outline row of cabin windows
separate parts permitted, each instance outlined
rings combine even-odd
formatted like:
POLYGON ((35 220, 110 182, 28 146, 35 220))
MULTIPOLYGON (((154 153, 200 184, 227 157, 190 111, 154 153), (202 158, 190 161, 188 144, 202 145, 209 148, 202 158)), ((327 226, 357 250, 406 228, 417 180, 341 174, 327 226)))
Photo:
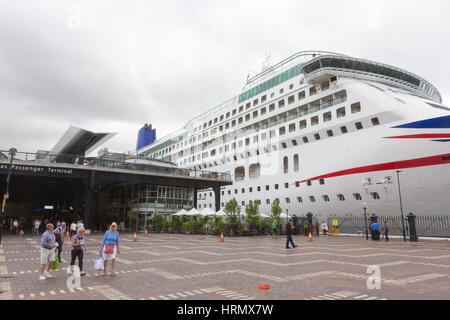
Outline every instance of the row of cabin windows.
MULTIPOLYGON (((225 152, 239 148, 243 147, 244 143, 244 140, 242 140, 237 143, 235 142, 230 145, 225 145, 225 152)), ((209 152, 205 152, 197 155, 197 161, 207 158, 209 156, 216 156, 216 149, 214 149, 209 152)), ((296 173, 299 169, 298 157, 294 156, 294 170, 296 173)), ((377 117, 371 119, 372 126, 376 126, 380 125, 380 121, 378 117, 377 117)), ((361 130, 365 128, 361 122, 356 122, 354 125, 357 130, 361 130)), ((339 129, 342 135, 348 133, 348 129, 347 126, 341 126, 339 129)), ((316 142, 322 139, 321 133, 315 133, 313 136, 316 142)), ((326 135, 329 137, 333 137, 335 134, 331 129, 326 131, 326 135)), ((191 157, 193 158, 184 159, 184 164, 195 161, 195 156, 191 157)), ((283 161, 284 165, 284 170, 287 174, 288 168, 287 161, 285 158, 283 161)), ((237 155, 234 155, 233 158, 228 158, 227 162, 238 161, 237 155)), ((304 136, 302 140, 304 144, 311 142, 308 137, 304 136)), ((286 150, 288 147, 286 142, 282 142, 281 147, 286 150)), ((245 145, 248 146, 250 145, 250 138, 245 138, 245 145)), ((293 139, 291 142, 293 146, 297 146, 298 144, 297 140, 293 139)), ((253 136, 253 143, 258 143, 258 136, 253 136)), ((289 127, 289 130, 295 130, 295 124, 291 124, 289 127)), ((280 135, 284 134, 285 126, 280 129, 280 135)), ((276 136, 273 129, 270 133, 270 137, 276 136)), ((264 132, 262 135, 262 141, 266 140, 266 135, 264 132)), ((219 154, 223 153, 223 147, 219 147, 219 154)), ((272 147, 275 152, 278 148, 274 145, 272 147)), ((269 152, 268 148, 264 148, 264 152, 268 153, 269 152)), ((260 151, 256 149, 256 155, 260 155, 260 151)), ((245 157, 242 153, 240 158, 244 159, 245 157)), ((198 165, 198 169, 202 169, 202 165, 198 165)), ((247 154, 250 158, 251 153, 247 151, 247 154)), ((204 168, 208 168, 206 164, 203 164, 204 168)), ((216 161, 214 165, 218 165, 216 161)), ((210 167, 214 166, 211 163, 210 167)))
MULTIPOLYGON (((221 132, 237 125, 241 124, 245 121, 250 121, 251 117, 249 113, 243 117, 238 118, 238 121, 234 120, 211 130, 211 132, 205 132, 197 137, 193 137, 189 139, 189 143, 194 143, 198 138, 199 142, 202 138, 206 138, 215 134, 219 131, 221 132)), ((315 101, 313 101, 309 104, 320 104, 320 100, 329 101, 326 103, 333 103, 333 95, 331 95, 315 101)), ((252 114, 253 119, 261 115, 265 115, 267 112, 265 107, 259 110, 255 110, 252 114)), ((159 156, 176 149, 175 146, 180 147, 179 144, 161 151, 160 151, 155 155, 159 156)), ((352 105, 352 113, 359 112, 360 110, 360 104, 359 103, 352 105)), ((303 92, 298 93, 298 101, 305 99, 306 97, 305 91, 301 91, 303 92)), ((291 104, 295 102, 295 96, 293 95, 288 98, 288 104, 291 104)), ((278 107, 281 108, 285 106, 285 100, 283 99, 278 102, 278 107)), ((338 98, 339 99, 346 98, 346 93, 343 91, 336 94, 342 97, 338 98)), ((269 106, 269 112, 275 111, 275 102, 269 106)), ((345 116, 345 109, 344 112, 340 112, 337 118, 345 116)), ((232 111, 232 115, 236 115, 236 109, 232 111)), ((332 120, 330 115, 330 117, 326 116, 328 120, 323 120, 326 121, 332 120)), ((250 108, 249 102, 246 107, 246 110, 250 108)), ((243 111, 243 106, 238 109, 243 111)), ((307 107, 307 105, 301 106, 301 108, 307 107)), ((185 147, 188 141, 187 140, 184 143, 185 147)), ((230 113, 227 113, 227 118, 228 118, 230 113)), ((215 123, 218 121, 214 121, 214 125, 215 123)), ((212 121, 209 122, 212 124, 212 121)), ((183 143, 180 145, 183 146, 183 143)), ((221 119, 222 122, 222 116, 221 119)))
MULTIPOLYGON (((362 197, 361 194, 357 193, 353 193, 352 195, 354 200, 358 201, 362 201, 362 197)), ((375 200, 379 200, 381 199, 378 193, 377 192, 374 192, 370 193, 371 198, 375 200)), ((346 201, 344 194, 337 194, 336 196, 337 200, 341 202, 346 201)), ((324 202, 329 202, 331 201, 329 196, 327 195, 322 195, 321 197, 324 202)), ((308 196, 308 198, 309 202, 313 203, 317 202, 315 196, 308 196)), ((298 196, 300 197, 297 197, 297 201, 298 203, 302 203, 304 202, 303 197, 298 196)), ((290 204, 291 202, 291 198, 287 197, 285 198, 284 199, 286 204, 290 204)), ((269 205, 272 203, 270 199, 266 199, 266 204, 269 205)), ((261 204, 261 200, 254 200, 255 203, 261 204)), ((242 205, 244 206, 246 205, 245 201, 242 201, 242 205)), ((278 197, 277 198, 273 200, 280 201, 278 197)), ((222 201, 222 207, 224 207, 224 203, 222 201)), ((211 203, 209 206, 212 207, 211 203)), ((201 204, 200 207, 201 209, 201 204)))

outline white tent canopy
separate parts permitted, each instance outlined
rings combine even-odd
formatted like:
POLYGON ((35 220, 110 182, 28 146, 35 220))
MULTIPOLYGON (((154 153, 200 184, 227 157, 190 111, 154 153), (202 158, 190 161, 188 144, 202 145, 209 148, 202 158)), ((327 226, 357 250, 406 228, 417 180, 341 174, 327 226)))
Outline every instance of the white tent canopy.
POLYGON ((222 210, 220 210, 216 212, 215 215, 224 217, 225 215, 226 217, 226 213, 222 210))
POLYGON ((259 217, 264 218, 270 218, 270 216, 266 214, 262 213, 261 214, 260 212, 259 217))
POLYGON ((204 217, 209 216, 213 216, 215 213, 212 209, 208 208, 204 208, 201 212, 200 210, 200 214, 204 217))
POLYGON ((197 209, 193 208, 188 212, 185 214, 188 216, 194 216, 200 214, 200 213, 197 209))
POLYGON ((172 215, 174 216, 182 216, 187 214, 187 211, 183 209, 179 211, 176 213, 172 215))
POLYGON ((285 219, 291 218, 291 216, 289 216, 285 213, 283 211, 280 215, 280 218, 285 219))

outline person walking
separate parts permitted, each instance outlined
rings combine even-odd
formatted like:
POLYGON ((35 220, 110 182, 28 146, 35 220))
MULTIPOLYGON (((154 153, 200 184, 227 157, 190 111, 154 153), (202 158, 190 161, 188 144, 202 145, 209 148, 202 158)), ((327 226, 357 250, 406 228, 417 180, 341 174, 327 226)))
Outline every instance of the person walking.
POLYGON ((54 230, 55 240, 58 244, 57 253, 59 262, 65 262, 61 260, 61 254, 64 242, 64 236, 66 229, 66 223, 64 222, 62 222, 59 227, 58 227, 54 230))
POLYGON ((387 222, 387 220, 385 220, 384 219, 383 224, 381 228, 381 234, 384 236, 386 241, 389 241, 388 235, 389 229, 387 222))
POLYGON ((290 217, 286 225, 286 233, 287 237, 286 242, 286 249, 290 249, 289 244, 289 243, 291 244, 293 248, 296 248, 298 246, 294 244, 292 237, 292 232, 294 228, 292 221, 294 221, 290 217))
POLYGON ((41 223, 39 219, 36 219, 34 222, 33 236, 34 235, 39 236, 39 228, 41 223))
POLYGON ((15 234, 17 235, 19 232, 19 224, 17 219, 15 219, 13 223, 14 233, 15 234))
POLYGON ((106 276, 107 270, 107 262, 111 259, 111 276, 117 276, 114 272, 114 266, 116 255, 120 254, 119 245, 119 233, 117 230, 117 225, 114 221, 110 226, 110 230, 105 232, 104 238, 102 244, 100 252, 101 252, 104 260, 104 271, 103 276, 106 276))
POLYGON ((317 236, 318 237, 319 237, 320 231, 319 227, 319 223, 317 219, 315 225, 315 229, 317 236))
POLYGON ((379 225, 375 220, 370 226, 370 228, 372 236, 372 240, 375 241, 379 241, 380 239, 379 225))
POLYGON ((55 236, 53 232, 54 227, 53 224, 46 224, 46 230, 43 234, 41 240, 41 251, 40 258, 41 262, 40 275, 40 280, 44 280, 48 278, 52 278, 50 273, 50 269, 53 265, 55 260, 55 249, 58 245, 55 240, 55 236), (48 264, 47 271, 44 272, 46 263, 48 264))
POLYGON ((308 236, 308 233, 309 225, 307 220, 305 220, 304 223, 304 228, 305 236, 308 236))
POLYGON ((71 239, 76 233, 77 229, 77 224, 74 222, 72 222, 70 226, 70 235, 71 239))
POLYGON ((85 227, 81 227, 77 230, 77 234, 72 237, 72 245, 70 270, 73 274, 73 269, 75 262, 75 261, 78 256, 78 262, 81 276, 85 276, 86 274, 83 270, 83 260, 84 252, 86 249, 84 236, 85 232, 85 227))
POLYGON ((278 227, 277 223, 277 219, 274 219, 274 220, 272 224, 272 237, 276 237, 277 227, 278 227))
POLYGON ((323 235, 327 235, 328 229, 328 227, 325 221, 322 222, 322 227, 323 235))

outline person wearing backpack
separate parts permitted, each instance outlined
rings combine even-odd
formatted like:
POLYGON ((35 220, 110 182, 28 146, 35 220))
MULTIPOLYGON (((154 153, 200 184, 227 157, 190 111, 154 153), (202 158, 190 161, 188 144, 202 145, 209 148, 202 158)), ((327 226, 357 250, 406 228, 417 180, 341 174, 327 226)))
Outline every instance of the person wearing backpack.
POLYGON ((100 252, 101 252, 104 260, 104 271, 103 276, 106 276, 107 270, 107 264, 108 260, 111 260, 111 276, 117 276, 114 272, 114 266, 116 255, 120 254, 119 245, 119 233, 117 230, 117 225, 114 221, 110 226, 110 230, 105 232, 104 238, 102 244, 100 252))

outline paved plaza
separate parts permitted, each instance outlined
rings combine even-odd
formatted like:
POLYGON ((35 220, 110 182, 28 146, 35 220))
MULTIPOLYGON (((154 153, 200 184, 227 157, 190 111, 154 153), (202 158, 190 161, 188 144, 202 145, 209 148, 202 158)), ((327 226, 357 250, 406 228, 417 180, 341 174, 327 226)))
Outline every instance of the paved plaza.
POLYGON ((94 264, 104 234, 86 235, 88 243, 84 261, 87 276, 81 278, 81 289, 68 289, 66 268, 70 262, 70 246, 67 240, 63 248, 63 261, 58 271, 52 271, 53 278, 39 281, 40 253, 40 237, 26 236, 22 238, 10 235, 4 236, 0 250, 0 299, 28 300, 41 299, 47 300, 64 299, 107 300, 121 299, 144 300, 364 300, 431 299, 450 300, 450 245, 448 241, 432 241, 413 243, 397 240, 374 242, 355 237, 314 237, 312 244, 303 236, 293 236, 298 248, 285 250, 285 237, 225 237, 225 242, 220 242, 220 237, 196 235, 162 234, 151 234, 146 239, 143 234, 138 234, 138 241, 133 243, 133 234, 122 233, 120 237, 121 253, 116 261, 116 277, 102 277, 102 271, 94 271, 94 264), (368 272, 368 266, 379 266, 381 273, 380 289, 369 289, 367 283, 373 272, 368 272), (257 287, 263 284, 270 284, 270 289, 262 290, 257 287))

